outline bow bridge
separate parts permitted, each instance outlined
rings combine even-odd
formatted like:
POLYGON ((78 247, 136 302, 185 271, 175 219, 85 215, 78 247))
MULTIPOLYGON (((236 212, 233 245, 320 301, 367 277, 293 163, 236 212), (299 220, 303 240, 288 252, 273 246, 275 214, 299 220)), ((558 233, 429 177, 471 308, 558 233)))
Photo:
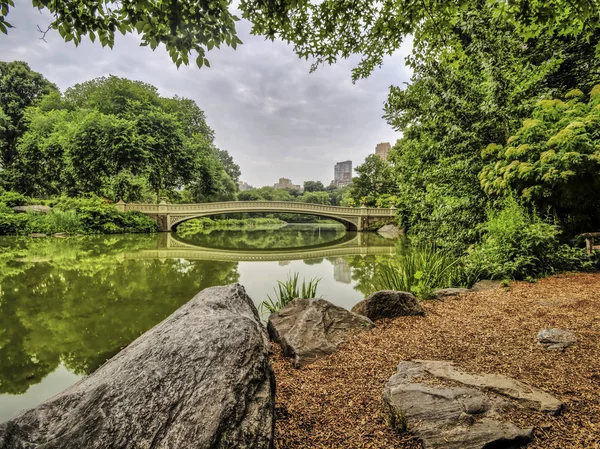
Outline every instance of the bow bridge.
POLYGON ((168 204, 164 202, 157 204, 125 203, 121 201, 115 205, 122 211, 136 211, 146 214, 157 221, 160 231, 171 232, 179 224, 190 219, 214 215, 242 213, 289 213, 319 216, 336 220, 345 224, 347 230, 356 231, 363 231, 378 223, 388 223, 394 221, 396 214, 396 208, 370 208, 363 206, 358 208, 326 205, 310 203, 277 201, 244 201, 189 204, 168 204))

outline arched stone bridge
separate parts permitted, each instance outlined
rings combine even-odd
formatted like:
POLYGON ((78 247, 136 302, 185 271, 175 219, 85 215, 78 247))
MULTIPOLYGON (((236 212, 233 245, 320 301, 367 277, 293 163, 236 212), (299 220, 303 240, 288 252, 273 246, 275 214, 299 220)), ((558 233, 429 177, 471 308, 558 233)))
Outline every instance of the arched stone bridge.
POLYGON ((345 224, 348 231, 363 231, 378 222, 388 223, 394 221, 397 210, 393 207, 389 209, 381 208, 369 208, 364 206, 357 208, 297 202, 271 201, 244 201, 189 204, 168 204, 163 202, 158 204, 125 203, 121 201, 115 206, 122 211, 137 211, 145 214, 156 220, 161 231, 169 232, 175 229, 177 225, 190 219, 214 215, 241 213, 290 213, 312 215, 335 219, 345 224))

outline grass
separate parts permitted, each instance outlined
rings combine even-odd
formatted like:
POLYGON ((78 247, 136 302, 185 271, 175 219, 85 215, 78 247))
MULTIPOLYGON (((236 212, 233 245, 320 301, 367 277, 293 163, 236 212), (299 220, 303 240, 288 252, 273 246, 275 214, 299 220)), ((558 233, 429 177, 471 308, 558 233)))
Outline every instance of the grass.
POLYGON ((443 288, 461 286, 470 286, 476 279, 465 270, 461 259, 453 256, 448 252, 429 244, 420 244, 403 247, 399 252, 395 260, 381 267, 375 283, 378 289, 387 290, 406 291, 414 294, 421 299, 425 299, 431 296, 433 290, 443 288))
POLYGON ((274 297, 267 295, 268 299, 262 302, 259 307, 262 311, 267 310, 271 314, 276 313, 296 298, 315 298, 317 293, 317 287, 322 278, 313 278, 307 282, 305 278, 299 285, 299 273, 295 272, 293 276, 289 274, 286 281, 277 281, 278 285, 273 288, 274 292, 274 297))

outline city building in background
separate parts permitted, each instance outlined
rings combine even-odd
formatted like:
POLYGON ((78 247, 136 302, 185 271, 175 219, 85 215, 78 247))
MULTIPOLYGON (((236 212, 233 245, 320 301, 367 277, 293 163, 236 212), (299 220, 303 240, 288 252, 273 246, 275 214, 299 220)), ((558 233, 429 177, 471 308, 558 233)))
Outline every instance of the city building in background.
POLYGON ((300 191, 302 190, 302 186, 293 184, 291 180, 286 178, 279 178, 279 182, 274 184, 273 188, 278 189, 282 189, 289 188, 300 191))
POLYGON ((382 159, 387 161, 388 159, 388 153, 391 148, 391 144, 388 142, 384 142, 376 145, 376 147, 375 154, 381 158, 382 159))
POLYGON ((238 181, 238 185, 239 191, 246 191, 251 190, 254 188, 246 182, 242 181, 238 181))
POLYGON ((348 160, 348 161, 339 162, 335 164, 334 169, 334 179, 331 184, 337 187, 344 187, 350 185, 352 182, 352 161, 348 160))

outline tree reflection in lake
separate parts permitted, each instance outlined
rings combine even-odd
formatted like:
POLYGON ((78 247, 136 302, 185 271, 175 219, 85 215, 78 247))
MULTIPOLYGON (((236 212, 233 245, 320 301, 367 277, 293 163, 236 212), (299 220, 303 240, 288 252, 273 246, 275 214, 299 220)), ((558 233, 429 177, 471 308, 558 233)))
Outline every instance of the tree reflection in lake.
POLYGON ((193 297, 198 291, 211 286, 241 282, 256 303, 266 298, 278 280, 285 279, 289 273, 299 272, 301 278, 322 277, 317 295, 349 309, 373 289, 372 279, 379 265, 393 253, 393 243, 374 235, 347 233, 340 227, 321 228, 312 226, 294 226, 280 235, 281 230, 242 232, 237 231, 213 232, 202 237, 201 243, 213 247, 198 248, 190 245, 190 240, 167 234, 118 236, 97 236, 37 239, 0 237, 0 421, 10 418, 23 408, 38 404, 81 376, 92 372, 109 358, 193 297))
POLYGON ((237 262, 190 261, 178 259, 154 260, 125 260, 118 255, 152 246, 157 238, 121 237, 74 238, 65 240, 47 239, 29 242, 7 239, 0 241, 2 255, 0 266, 0 393, 19 394, 54 370, 61 364, 76 374, 88 374, 144 332, 159 322, 205 287, 238 282, 237 262))

